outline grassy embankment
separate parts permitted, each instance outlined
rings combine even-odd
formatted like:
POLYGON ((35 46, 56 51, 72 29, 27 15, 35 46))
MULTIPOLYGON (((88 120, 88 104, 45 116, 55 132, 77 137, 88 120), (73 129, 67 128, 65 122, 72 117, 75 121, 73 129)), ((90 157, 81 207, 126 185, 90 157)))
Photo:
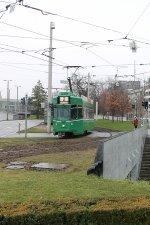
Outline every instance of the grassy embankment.
POLYGON ((0 175, 1 179, 0 186, 0 201, 26 201, 31 199, 34 200, 39 200, 43 199, 46 200, 70 198, 78 199, 83 198, 108 197, 129 197, 150 196, 149 187, 149 182, 140 181, 138 182, 134 182, 127 180, 122 181, 110 180, 106 180, 99 178, 95 176, 87 176, 86 173, 87 169, 93 162, 95 155, 95 149, 75 152, 57 153, 36 156, 26 157, 17 160, 37 162, 44 162, 67 163, 71 166, 67 169, 59 172, 53 171, 41 171, 19 170, 7 170, 1 167, 5 165, 1 163, 0 175))
MULTIPOLYGON (((88 148, 82 151, 62 152, 57 152, 52 153, 15 159, 20 161, 33 162, 66 163, 70 165, 67 169, 59 171, 45 171, 23 170, 9 170, 5 168, 7 164, 3 163, 0 163, 0 175, 1 179, 0 184, 0 224, 9 225, 20 224, 24 225, 43 224, 65 224, 63 225, 88 224, 92 225, 99 224, 110 224, 114 225, 118 224, 129 225, 135 224, 144 225, 149 225, 150 199, 149 182, 143 181, 117 180, 107 180, 94 176, 87 176, 86 172, 93 162, 95 157, 96 149, 88 148)), ((21 150, 21 145, 26 145, 26 147, 40 143, 44 143, 59 142, 61 139, 47 138, 13 138, 11 139, 0 139, 0 147, 1 151, 5 146, 10 146, 8 147, 19 145, 21 150)), ((98 121, 95 121, 95 127, 108 128, 116 130, 133 130, 132 124, 127 122, 98 121)), ((78 142, 78 138, 62 140, 70 142, 74 145, 78 142)), ((80 141, 85 138, 90 139, 87 137, 81 137, 80 141)))
POLYGON ((114 122, 111 120, 106 120, 98 119, 100 120, 95 120, 94 123, 95 127, 98 127, 111 129, 115 131, 115 130, 124 131, 129 131, 134 129, 132 121, 114 121, 114 122))
MULTIPOLYGON (((128 197, 128 198, 141 196, 143 197, 150 196, 149 187, 149 182, 142 181, 134 182, 127 180, 122 181, 118 180, 106 180, 99 178, 95 176, 87 176, 86 172, 91 165, 94 161, 96 149, 84 149, 86 150, 72 152, 44 154, 43 155, 33 156, 16 159, 17 160, 35 162, 65 163, 70 164, 69 168, 62 171, 42 171, 20 170, 7 170, 3 168, 7 164, 1 163, 0 166, 0 175, 1 179, 0 186, 0 201, 26 201, 30 199, 36 200, 43 199, 61 199, 72 198, 76 199, 85 198, 110 197, 128 197)), ((49 142, 49 144, 53 141, 59 141, 58 139, 38 138, 15 138, 11 139, 0 139, 0 149, 7 145, 28 144, 36 143, 49 142)), ((127 122, 122 122, 100 121, 95 121, 95 127, 99 126, 119 130, 129 130, 133 129, 132 124, 127 122)), ((66 140, 64 141, 72 141, 75 145, 76 139, 66 140)))

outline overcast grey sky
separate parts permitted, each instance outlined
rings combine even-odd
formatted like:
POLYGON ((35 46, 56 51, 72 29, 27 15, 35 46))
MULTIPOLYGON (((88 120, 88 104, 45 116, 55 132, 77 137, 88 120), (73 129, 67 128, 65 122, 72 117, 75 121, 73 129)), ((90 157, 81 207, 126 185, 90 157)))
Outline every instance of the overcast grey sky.
MULTIPOLYGON (((85 76, 89 73, 97 76, 94 79, 103 81, 109 78, 115 78, 116 72, 119 76, 130 75, 125 79, 133 80, 134 68, 134 62, 135 64, 136 79, 147 79, 150 75, 150 2, 146 0, 81 0, 24 0, 22 5, 16 4, 14 11, 10 13, 10 7, 5 11, 7 5, 15 2, 15 0, 0 1, 0 89, 2 97, 6 99, 6 82, 3 80, 12 80, 10 83, 10 94, 11 98, 16 98, 16 86, 21 86, 19 89, 19 98, 23 97, 26 93, 31 96, 32 89, 40 79, 46 89, 48 86, 48 57, 41 54, 43 53, 48 55, 50 26, 52 20, 55 24, 55 29, 53 33, 53 47, 55 48, 53 52, 53 88, 58 87, 63 87, 59 80, 66 80, 67 76, 66 66, 81 66, 84 67, 77 72, 85 76), (135 41, 137 48, 136 54, 132 52, 129 46, 132 41, 135 41), (32 9, 26 6, 32 7, 37 9, 32 9)), ((69 74, 76 71, 73 69, 69 69, 69 74)))

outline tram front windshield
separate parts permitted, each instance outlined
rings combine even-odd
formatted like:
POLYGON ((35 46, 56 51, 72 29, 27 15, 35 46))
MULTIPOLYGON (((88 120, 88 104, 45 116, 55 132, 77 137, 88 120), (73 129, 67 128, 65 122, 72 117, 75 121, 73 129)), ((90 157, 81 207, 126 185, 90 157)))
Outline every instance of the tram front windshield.
POLYGON ((68 105, 69 106, 65 105, 66 106, 62 105, 58 105, 60 106, 56 106, 58 107, 54 109, 54 115, 55 119, 60 120, 70 120, 70 106, 68 105))

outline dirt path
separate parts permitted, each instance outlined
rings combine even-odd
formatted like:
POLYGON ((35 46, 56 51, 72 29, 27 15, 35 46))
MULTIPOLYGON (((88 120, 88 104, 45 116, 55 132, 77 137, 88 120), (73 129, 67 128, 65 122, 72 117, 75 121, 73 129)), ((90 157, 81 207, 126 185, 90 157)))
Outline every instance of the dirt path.
MULTIPOLYGON (((87 149, 96 148, 97 148, 98 142, 104 140, 104 138, 98 138, 100 137, 96 138, 89 138, 81 139, 83 138, 68 139, 68 141, 63 139, 58 139, 58 141, 50 142, 42 141, 36 142, 31 144, 27 143, 25 143, 22 145, 19 144, 6 146, 0 149, 0 162, 9 162, 16 159, 21 157, 28 156, 44 154, 56 152, 78 151, 82 151, 87 149)), ((112 130, 96 128, 96 131, 103 132, 109 132, 112 130)), ((46 129, 46 125, 42 124, 39 125, 35 127, 38 128, 45 130, 46 129)))
POLYGON ((90 137, 89 141, 80 141, 80 138, 79 140, 74 142, 72 140, 71 142, 69 141, 67 142, 66 140, 64 141, 52 142, 40 143, 20 145, 19 144, 14 146, 5 147, 1 149, 0 150, 0 162, 9 162, 16 159, 21 157, 28 156, 44 154, 52 153, 57 152, 79 151, 82 151, 87 149, 96 148, 98 143, 100 140, 99 138, 91 139, 90 137))

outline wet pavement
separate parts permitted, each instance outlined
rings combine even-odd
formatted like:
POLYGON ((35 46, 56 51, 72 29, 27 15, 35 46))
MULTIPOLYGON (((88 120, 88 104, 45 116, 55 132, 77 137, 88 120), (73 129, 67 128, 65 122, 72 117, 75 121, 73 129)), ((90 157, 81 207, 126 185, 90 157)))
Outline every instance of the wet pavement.
MULTIPOLYGON (((94 131, 90 133, 87 136, 92 138, 95 137, 109 138, 113 136, 117 136, 116 135, 124 133, 125 132, 102 132, 94 131)), ((27 137, 45 137, 54 138, 58 138, 58 135, 53 135, 53 133, 27 133, 27 137)), ((11 134, 5 138, 11 137, 9 138, 18 137, 25 137, 25 133, 14 133, 12 134, 11 134)))
MULTIPOLYGON (((18 137, 19 137, 19 133, 17 133, 21 130, 25 130, 25 121, 23 120, 11 120, 7 121, 0 121, 0 138, 18 137)), ((38 125, 42 122, 44 121, 42 120, 28 120, 27 123, 27 129, 33 127, 37 126, 38 125)), ((25 137, 25 134, 22 135, 25 137)))
POLYGON ((15 162, 10 162, 6 168, 6 169, 13 170, 28 169, 43 170, 62 170, 67 168, 71 165, 68 164, 56 163, 43 163, 45 162, 37 163, 32 163, 32 165, 29 161, 29 163, 27 162, 17 161, 13 161, 15 162))
POLYGON ((34 164, 30 167, 33 169, 46 169, 57 170, 61 170, 66 168, 69 167, 69 164, 65 164, 53 163, 37 163, 39 164, 34 164))

